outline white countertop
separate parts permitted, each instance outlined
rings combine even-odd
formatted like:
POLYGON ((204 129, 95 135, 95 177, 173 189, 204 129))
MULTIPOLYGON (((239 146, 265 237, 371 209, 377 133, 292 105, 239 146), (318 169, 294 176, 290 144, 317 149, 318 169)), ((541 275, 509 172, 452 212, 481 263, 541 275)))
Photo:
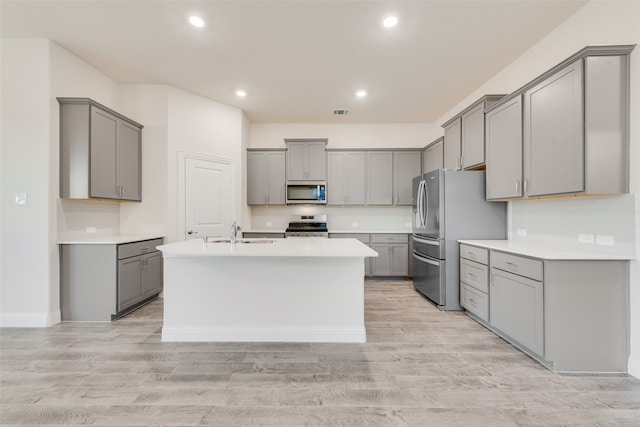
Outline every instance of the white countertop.
POLYGON ((378 253, 362 243, 355 239, 300 238, 290 238, 288 239, 241 239, 250 241, 267 240, 273 241, 273 243, 237 243, 233 245, 229 243, 203 243, 202 239, 197 239, 157 246, 165 258, 204 257, 363 257, 377 257, 378 253))
MULTIPOLYGON (((362 229, 357 228, 347 229, 335 229, 329 228, 328 233, 339 234, 406 234, 413 234, 411 229, 362 229)), ((251 230, 241 230, 245 233, 280 233, 284 234, 286 230, 276 229, 253 229, 251 230)))
POLYGON ((149 235, 101 235, 88 234, 71 237, 62 238, 56 243, 61 244, 120 244, 163 238, 164 236, 155 234, 149 235))
POLYGON ((629 255, 598 252, 597 246, 593 245, 593 249, 584 248, 584 250, 573 248, 564 248, 552 244, 532 243, 522 241, 510 240, 459 240, 460 243, 472 245, 489 249, 507 252, 547 260, 631 260, 636 258, 629 255))

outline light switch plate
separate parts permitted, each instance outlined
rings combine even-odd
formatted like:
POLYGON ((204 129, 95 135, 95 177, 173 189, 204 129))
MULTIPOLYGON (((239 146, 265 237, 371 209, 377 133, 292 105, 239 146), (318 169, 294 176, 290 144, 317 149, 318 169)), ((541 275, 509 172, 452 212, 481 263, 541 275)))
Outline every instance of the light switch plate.
POLYGON ((271 227, 273 226, 272 222, 266 222, 265 226, 267 227, 271 227))
POLYGON ((15 204, 21 206, 26 206, 28 203, 28 197, 27 193, 16 193, 15 196, 15 204))
POLYGON ((353 228, 357 228, 359 227, 359 223, 357 222, 352 222, 352 226, 353 228))

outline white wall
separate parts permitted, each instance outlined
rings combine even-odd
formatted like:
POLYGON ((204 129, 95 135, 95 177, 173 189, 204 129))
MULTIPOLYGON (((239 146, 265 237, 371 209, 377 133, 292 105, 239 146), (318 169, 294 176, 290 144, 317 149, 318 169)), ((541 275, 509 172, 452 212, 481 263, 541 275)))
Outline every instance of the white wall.
POLYGON ((53 289, 48 286, 53 274, 55 259, 52 255, 52 240, 56 240, 50 219, 55 211, 50 202, 51 146, 50 135, 51 127, 50 98, 41 95, 50 93, 49 42, 44 40, 2 40, 1 49, 1 180, 1 247, 0 324, 9 325, 21 321, 30 326, 45 326, 59 321, 60 313, 51 302, 53 289), (15 193, 27 193, 28 203, 23 206, 15 205, 14 200, 15 193))
MULTIPOLYGON (((636 47, 631 56, 630 167, 630 195, 596 198, 590 200, 574 199, 518 202, 510 203, 511 234, 515 234, 515 228, 524 227, 534 232, 530 236, 534 239, 549 237, 567 242, 576 238, 576 226, 581 225, 593 228, 594 232, 618 236, 621 243, 620 250, 631 250, 640 255, 640 237, 637 225, 640 221, 638 205, 640 190, 640 123, 637 119, 640 115, 640 47, 636 47), (597 217, 598 213, 610 215, 612 207, 618 208, 614 222, 604 217, 597 217), (570 224, 563 229, 556 224, 570 224), (614 223, 623 220, 624 224, 614 223)), ((542 40, 463 100, 455 107, 441 117, 437 122, 444 122, 484 94, 512 92, 587 45, 634 44, 640 43, 640 2, 593 1, 587 4, 542 40)), ((630 262, 631 353, 629 360, 629 372, 640 378, 640 269, 638 260, 630 262)), ((430 134, 430 139, 440 136, 441 132, 430 134)))
MULTIPOLYGON (((179 228, 178 178, 178 153, 182 152, 193 153, 232 160, 235 167, 235 180, 236 190, 233 194, 242 194, 242 160, 243 126, 244 115, 240 110, 225 105, 218 102, 173 88, 169 88, 168 95, 168 129, 167 174, 168 178, 167 193, 167 207, 169 228, 166 233, 168 242, 180 241, 185 232, 179 228)), ((234 212, 236 216, 241 215, 243 210, 241 206, 242 198, 237 196, 234 202, 234 212)))
POLYGON ((252 124, 250 148, 285 148, 284 138, 328 138, 327 149, 336 148, 423 148, 434 140, 428 139, 427 134, 437 125, 429 124, 415 124, 410 124, 252 124))
MULTIPOLYGON (((60 321, 59 300, 59 270, 58 239, 86 233, 86 227, 95 227, 97 234, 157 233, 168 236, 168 241, 177 240, 176 213, 177 151, 184 151, 231 159, 236 166, 236 194, 241 193, 242 183, 242 146, 248 144, 249 125, 240 110, 166 86, 152 85, 120 85, 69 52, 48 40, 2 39, 1 114, 2 124, 1 145, 0 276, 0 326, 47 326, 60 321), (59 108, 56 97, 89 97, 143 124, 143 202, 139 203, 59 199, 59 108), (13 201, 15 193, 28 193, 27 206, 17 206, 13 201)), ((249 212, 240 199, 235 204, 236 213, 249 212)))

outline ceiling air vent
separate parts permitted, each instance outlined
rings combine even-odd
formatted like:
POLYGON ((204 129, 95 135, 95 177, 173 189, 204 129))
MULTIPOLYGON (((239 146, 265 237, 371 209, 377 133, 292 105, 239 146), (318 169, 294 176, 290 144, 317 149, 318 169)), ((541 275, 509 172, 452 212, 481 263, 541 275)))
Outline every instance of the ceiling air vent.
POLYGON ((334 115, 347 115, 349 113, 349 109, 334 109, 333 112, 334 115))

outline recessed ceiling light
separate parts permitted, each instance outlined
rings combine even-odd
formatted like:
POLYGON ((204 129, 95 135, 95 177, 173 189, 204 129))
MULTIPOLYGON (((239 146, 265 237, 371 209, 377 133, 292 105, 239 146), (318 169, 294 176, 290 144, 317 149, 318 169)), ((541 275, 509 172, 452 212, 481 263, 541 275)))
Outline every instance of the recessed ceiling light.
POLYGON ((240 97, 246 97, 247 94, 246 91, 242 90, 237 90, 236 93, 237 96, 240 97))
POLYGON ((356 92, 356 96, 361 98, 366 96, 367 95, 367 91, 365 90, 359 90, 356 92))
POLYGON ((205 23, 203 19, 197 16, 191 16, 190 18, 189 16, 189 21, 192 26, 199 28, 201 28, 205 26, 205 23))
POLYGON ((395 16, 387 16, 383 21, 383 26, 387 28, 390 28, 396 26, 398 22, 398 18, 395 16))

